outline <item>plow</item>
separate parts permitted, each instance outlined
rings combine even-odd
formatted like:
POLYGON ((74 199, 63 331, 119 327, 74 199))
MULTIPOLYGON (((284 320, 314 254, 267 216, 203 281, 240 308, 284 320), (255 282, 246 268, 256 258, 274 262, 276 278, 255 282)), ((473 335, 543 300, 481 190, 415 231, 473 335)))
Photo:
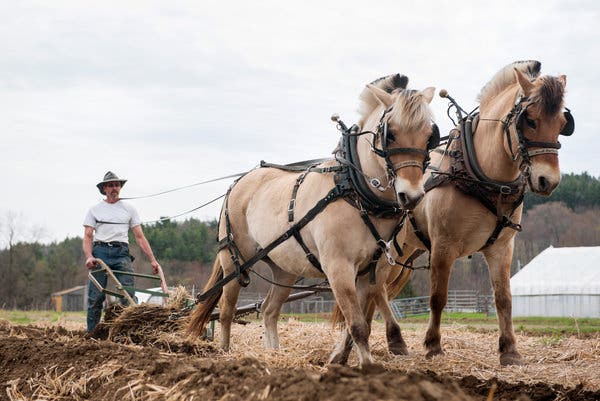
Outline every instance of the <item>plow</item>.
MULTIPOLYGON (((139 292, 161 297, 163 306, 167 305, 167 299, 171 297, 162 268, 160 266, 156 275, 139 273, 117 271, 117 274, 107 266, 105 262, 97 258, 96 261, 99 267, 88 272, 88 277, 91 282, 99 291, 117 298, 127 300, 128 306, 137 305, 136 301, 130 294, 130 292, 139 292), (128 286, 123 285, 118 278, 116 274, 133 276, 139 278, 144 278, 160 282, 161 291, 156 291, 128 286), (94 275, 104 273, 107 275, 109 282, 114 288, 103 287, 98 281, 94 275)), ((254 313, 260 314, 263 301, 238 306, 234 314, 237 322, 244 323, 240 318, 254 313)), ((321 292, 330 290, 329 288, 321 287, 314 287, 314 290, 308 290, 297 292, 292 294, 286 299, 286 303, 306 298, 321 292)), ((195 303, 192 297, 187 297, 180 312, 176 313, 170 313, 169 320, 177 320, 189 314, 190 310, 194 307, 195 303)), ((205 334, 206 339, 212 339, 214 334, 214 322, 219 319, 219 309, 212 312, 210 318, 211 324, 205 334)), ((310 285, 304 288, 311 288, 310 285)))

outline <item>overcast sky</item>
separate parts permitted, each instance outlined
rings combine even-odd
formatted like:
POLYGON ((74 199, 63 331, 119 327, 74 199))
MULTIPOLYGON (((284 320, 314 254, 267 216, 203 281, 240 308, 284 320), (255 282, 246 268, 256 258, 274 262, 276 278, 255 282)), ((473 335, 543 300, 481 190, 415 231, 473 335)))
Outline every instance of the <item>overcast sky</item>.
MULTIPOLYGON (((514 60, 539 59, 544 74, 567 74, 567 103, 576 118, 576 135, 561 139, 560 161, 563 172, 584 172, 600 177, 599 97, 600 45, 600 3, 596 1, 458 1, 204 1, 127 2, 122 1, 0 1, 0 177, 3 185, 0 200, 0 231, 6 228, 7 214, 16 215, 22 227, 43 229, 38 239, 47 242, 83 234, 82 221, 87 209, 102 198, 94 186, 108 169, 129 180, 121 194, 126 197, 149 194, 250 169, 262 160, 282 163, 329 156, 339 137, 328 117, 336 111, 349 125, 357 120, 358 95, 366 83, 396 71, 410 77, 409 87, 417 89, 433 86, 446 89, 467 109, 473 109, 479 89, 501 68, 514 60)), ((144 222, 176 214, 193 208, 225 192, 231 180, 134 202, 144 222)), ((432 105, 439 128, 445 133, 452 126, 446 115, 447 101, 436 96, 432 105)), ((204 219, 217 218, 219 203, 187 216, 204 219)), ((30 231, 23 229, 24 240, 30 231)))

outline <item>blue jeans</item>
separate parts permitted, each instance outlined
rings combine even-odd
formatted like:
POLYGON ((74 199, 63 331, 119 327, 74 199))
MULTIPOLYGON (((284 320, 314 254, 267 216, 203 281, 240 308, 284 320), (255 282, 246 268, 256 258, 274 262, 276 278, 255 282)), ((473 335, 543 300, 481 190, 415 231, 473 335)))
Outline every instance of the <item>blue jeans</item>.
MULTIPOLYGON (((127 244, 120 245, 94 244, 92 251, 93 256, 104 261, 111 270, 114 271, 117 278, 123 286, 134 287, 134 276, 118 274, 118 271, 133 272, 132 263, 127 244)), ((87 331, 89 332, 93 330, 100 321, 101 317, 103 303, 105 299, 105 294, 101 291, 89 280, 88 285, 87 331)), ((105 272, 93 273, 94 277, 104 289, 106 288, 108 279, 105 272)), ((134 290, 127 290, 130 296, 135 300, 134 290)), ((128 304, 127 299, 121 297, 120 302, 124 305, 128 304)))

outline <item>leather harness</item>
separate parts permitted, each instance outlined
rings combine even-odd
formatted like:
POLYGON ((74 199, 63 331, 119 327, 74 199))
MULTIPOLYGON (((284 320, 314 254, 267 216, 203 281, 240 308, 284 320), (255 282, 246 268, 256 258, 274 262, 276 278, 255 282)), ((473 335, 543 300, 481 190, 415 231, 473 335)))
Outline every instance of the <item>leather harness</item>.
MULTIPOLYGON (((361 218, 377 242, 377 246, 369 263, 358 275, 369 273, 370 282, 375 283, 376 277, 375 268, 380 257, 385 253, 391 265, 396 263, 389 253, 392 242, 401 257, 403 252, 395 239, 398 232, 402 229, 407 212, 395 202, 382 199, 373 194, 361 171, 357 150, 358 130, 357 126, 347 128, 340 120, 337 125, 342 133, 341 144, 335 152, 336 165, 328 167, 316 167, 319 163, 333 159, 322 159, 305 163, 295 163, 291 165, 280 165, 261 161, 260 168, 275 168, 286 171, 300 172, 292 191, 288 211, 288 222, 294 222, 294 211, 297 193, 306 176, 312 172, 324 174, 334 173, 334 187, 312 208, 286 231, 265 247, 260 249, 250 259, 244 260, 238 247, 235 242, 230 220, 228 203, 230 192, 240 178, 231 185, 225 197, 223 216, 225 220, 226 236, 218 241, 217 252, 227 248, 236 270, 217 282, 212 288, 197 296, 197 303, 205 300, 236 277, 241 286, 247 286, 250 282, 248 274, 255 263, 268 257, 268 253, 289 238, 293 236, 305 253, 306 257, 314 267, 323 272, 318 258, 310 252, 303 239, 300 230, 304 227, 331 203, 341 198, 359 210, 361 218), (391 234, 390 239, 385 241, 374 226, 370 216, 378 218, 400 219, 399 223, 391 234)), ((404 152, 418 153, 422 150, 410 148, 399 148, 404 152)))
MULTIPOLYGON (((492 245, 497 239, 504 228, 508 227, 517 231, 522 231, 521 225, 511 220, 514 213, 522 202, 524 198, 527 181, 523 173, 513 182, 501 182, 491 179, 483 174, 477 162, 472 140, 473 134, 473 122, 477 114, 469 116, 460 123, 459 129, 455 129, 450 133, 449 145, 445 151, 441 151, 452 159, 446 172, 434 171, 426 181, 424 185, 425 193, 439 186, 450 184, 454 185, 459 191, 480 201, 496 218, 496 225, 486 242, 480 250, 492 245)), ((431 251, 431 242, 418 227, 414 215, 410 212, 409 220, 413 226, 415 234, 427 248, 431 251)))
MULTIPOLYGON (((486 176, 477 161, 473 139, 473 124, 477 124, 480 115, 476 111, 459 120, 459 129, 452 130, 445 150, 435 150, 451 157, 450 165, 446 171, 433 171, 424 185, 425 193, 441 185, 452 184, 463 193, 479 200, 490 212, 496 216, 496 225, 486 242, 480 250, 490 246, 496 241, 503 229, 507 227, 517 231, 522 231, 521 225, 512 221, 513 214, 523 201, 527 184, 530 178, 531 157, 545 154, 556 154, 560 146, 560 142, 541 142, 529 140, 524 134, 521 127, 527 110, 529 98, 519 96, 513 108, 503 120, 490 120, 502 122, 503 130, 507 138, 513 161, 518 160, 512 148, 510 127, 514 125, 518 140, 518 151, 521 157, 519 168, 521 172, 515 181, 509 182, 496 181, 486 176), (533 150, 528 150, 534 147, 539 149, 533 150)), ((427 248, 431 251, 431 242, 419 228, 413 214, 409 212, 408 218, 413 226, 414 233, 427 248)), ((574 128, 574 121, 568 109, 565 115, 568 125, 560 134, 565 135, 571 135, 574 128)), ((449 98, 457 108, 459 108, 453 99, 449 98)))

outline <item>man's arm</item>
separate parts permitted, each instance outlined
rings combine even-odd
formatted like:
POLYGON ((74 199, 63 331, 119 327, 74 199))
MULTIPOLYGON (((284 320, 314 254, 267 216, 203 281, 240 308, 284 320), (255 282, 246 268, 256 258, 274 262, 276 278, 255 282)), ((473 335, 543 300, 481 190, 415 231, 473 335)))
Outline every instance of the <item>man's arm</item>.
POLYGON ((92 244, 94 228, 89 226, 84 226, 83 249, 86 260, 86 267, 91 270, 96 264, 95 259, 92 254, 92 244))
POLYGON ((157 274, 160 266, 155 257, 149 243, 144 234, 141 225, 137 225, 132 228, 133 233, 135 237, 137 243, 148 258, 153 268, 154 274, 157 274))

